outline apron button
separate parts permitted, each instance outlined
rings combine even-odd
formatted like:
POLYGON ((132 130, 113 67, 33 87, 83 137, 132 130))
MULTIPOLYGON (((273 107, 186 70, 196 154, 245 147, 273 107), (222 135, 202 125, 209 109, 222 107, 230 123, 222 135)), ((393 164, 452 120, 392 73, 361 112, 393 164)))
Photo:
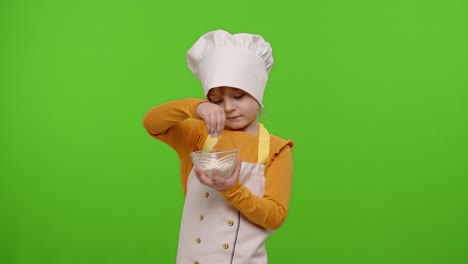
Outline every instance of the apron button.
POLYGON ((209 192, 206 192, 205 195, 206 198, 210 197, 209 196, 209 192))
POLYGON ((228 223, 229 226, 233 226, 234 224, 235 223, 231 220, 229 220, 228 223))
POLYGON ((201 239, 200 238, 196 238, 196 242, 198 245, 201 241, 201 239))
POLYGON ((204 218, 203 214, 201 214, 199 218, 201 219, 199 220, 203 220, 204 218))
POLYGON ((224 249, 228 249, 229 247, 230 246, 226 243, 224 243, 223 246, 224 249))
POLYGON ((194 264, 199 264, 199 262, 198 261, 194 261, 194 264))

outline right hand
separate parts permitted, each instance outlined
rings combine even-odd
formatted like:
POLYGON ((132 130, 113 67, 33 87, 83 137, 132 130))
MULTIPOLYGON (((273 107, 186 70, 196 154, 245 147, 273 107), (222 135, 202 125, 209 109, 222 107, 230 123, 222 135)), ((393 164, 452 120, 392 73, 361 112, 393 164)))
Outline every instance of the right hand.
POLYGON ((220 136, 225 126, 225 122, 226 118, 225 113, 223 108, 215 104, 208 102, 204 102, 199 104, 196 110, 198 117, 205 121, 208 134, 212 137, 216 137, 216 138, 220 136))

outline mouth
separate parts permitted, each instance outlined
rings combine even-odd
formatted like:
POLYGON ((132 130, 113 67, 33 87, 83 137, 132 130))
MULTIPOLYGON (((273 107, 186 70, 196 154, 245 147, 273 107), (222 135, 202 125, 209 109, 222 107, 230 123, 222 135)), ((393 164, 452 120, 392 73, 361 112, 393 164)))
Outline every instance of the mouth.
POLYGON ((239 117, 240 116, 229 116, 231 117, 226 117, 226 119, 231 120, 232 120, 239 117))

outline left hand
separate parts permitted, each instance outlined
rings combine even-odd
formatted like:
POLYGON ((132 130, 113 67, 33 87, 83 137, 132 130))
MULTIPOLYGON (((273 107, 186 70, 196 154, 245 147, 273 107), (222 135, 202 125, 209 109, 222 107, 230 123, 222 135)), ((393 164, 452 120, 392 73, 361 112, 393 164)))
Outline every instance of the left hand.
POLYGON ((242 160, 238 159, 236 166, 232 174, 227 178, 222 178, 216 170, 213 170, 213 174, 214 176, 213 178, 209 178, 201 169, 194 167, 194 171, 198 180, 203 184, 219 191, 223 191, 228 189, 233 186, 233 185, 239 181, 239 178, 242 160))

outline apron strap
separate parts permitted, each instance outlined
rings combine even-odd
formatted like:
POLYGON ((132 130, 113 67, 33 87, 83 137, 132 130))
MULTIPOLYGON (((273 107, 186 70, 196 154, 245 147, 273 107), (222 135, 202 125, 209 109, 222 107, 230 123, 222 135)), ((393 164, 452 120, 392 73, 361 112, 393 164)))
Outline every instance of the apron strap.
POLYGON ((268 158, 270 150, 270 135, 267 130, 264 126, 263 124, 259 123, 260 128, 259 129, 259 133, 258 154, 258 158, 257 162, 260 164, 265 164, 268 158))
MULTIPOLYGON (((259 133, 258 152, 257 163, 261 164, 265 164, 267 160, 269 155, 270 145, 270 135, 266 128, 265 128, 263 124, 259 123, 259 133)), ((208 151, 212 150, 214 145, 218 142, 218 138, 213 138, 209 135, 208 135, 204 143, 203 149, 204 151, 208 151)))

